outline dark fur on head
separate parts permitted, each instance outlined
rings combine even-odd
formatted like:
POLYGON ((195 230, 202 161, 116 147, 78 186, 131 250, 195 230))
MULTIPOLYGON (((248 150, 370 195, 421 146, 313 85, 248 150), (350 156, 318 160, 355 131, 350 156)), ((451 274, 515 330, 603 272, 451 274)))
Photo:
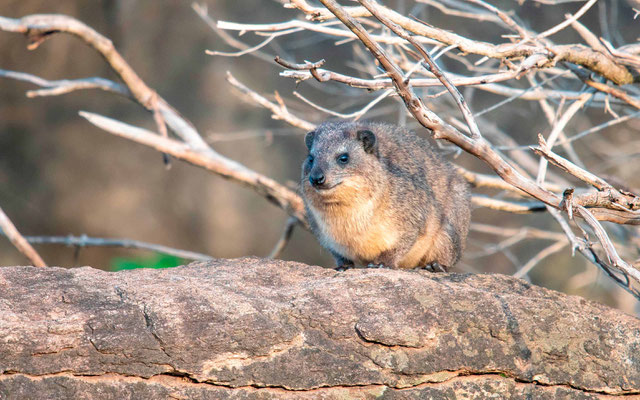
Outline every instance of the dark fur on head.
POLYGON ((358 129, 357 125, 352 124, 348 126, 343 123, 336 123, 326 122, 313 131, 308 133, 304 139, 309 151, 309 155, 303 166, 303 176, 314 176, 321 174, 326 178, 322 187, 317 187, 318 194, 317 199, 332 197, 334 201, 347 195, 355 195, 350 189, 361 190, 363 185, 367 184, 367 190, 376 186, 376 182, 363 176, 362 171, 364 166, 370 166, 378 156, 376 137, 369 129, 358 129), (338 191, 330 192, 334 188, 342 184, 346 185, 338 191), (341 193, 336 197, 336 192, 341 193))

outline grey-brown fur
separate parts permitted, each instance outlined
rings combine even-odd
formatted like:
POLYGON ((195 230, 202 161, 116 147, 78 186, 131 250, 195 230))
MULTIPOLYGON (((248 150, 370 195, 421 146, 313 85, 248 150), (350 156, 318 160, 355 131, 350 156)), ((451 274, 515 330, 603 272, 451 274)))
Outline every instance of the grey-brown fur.
POLYGON ((453 266, 459 259, 464 248, 470 219, 470 197, 467 184, 450 163, 440 157, 426 140, 401 127, 380 123, 358 122, 325 122, 305 138, 310 156, 304 161, 302 175, 302 192, 311 228, 321 244, 333 254, 339 268, 356 265, 381 264, 394 268, 412 268, 439 265, 445 268, 453 266))

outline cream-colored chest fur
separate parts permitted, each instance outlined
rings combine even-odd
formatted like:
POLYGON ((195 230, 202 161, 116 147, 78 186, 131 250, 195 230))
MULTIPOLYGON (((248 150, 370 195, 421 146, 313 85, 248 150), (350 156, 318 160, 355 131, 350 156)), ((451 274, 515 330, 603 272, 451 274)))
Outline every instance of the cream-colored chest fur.
POLYGON ((321 232, 321 239, 324 245, 347 258, 359 263, 368 263, 376 259, 378 255, 386 250, 394 248, 401 234, 395 225, 394 218, 385 214, 382 208, 372 200, 359 203, 358 207, 339 205, 329 205, 319 210, 311 206, 310 208, 321 232))

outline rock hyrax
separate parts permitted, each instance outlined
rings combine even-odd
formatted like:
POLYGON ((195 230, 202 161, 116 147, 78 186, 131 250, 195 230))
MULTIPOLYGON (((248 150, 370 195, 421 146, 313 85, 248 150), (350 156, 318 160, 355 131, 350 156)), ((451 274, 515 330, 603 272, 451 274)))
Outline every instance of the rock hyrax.
POLYGON ((324 247, 332 253, 340 270, 356 265, 382 265, 393 268, 426 268, 442 270, 452 266, 459 260, 465 244, 470 220, 470 196, 467 184, 450 163, 437 154, 428 141, 401 127, 382 123, 360 122, 325 122, 306 135, 305 142, 310 152, 302 167, 302 193, 311 229, 324 247))

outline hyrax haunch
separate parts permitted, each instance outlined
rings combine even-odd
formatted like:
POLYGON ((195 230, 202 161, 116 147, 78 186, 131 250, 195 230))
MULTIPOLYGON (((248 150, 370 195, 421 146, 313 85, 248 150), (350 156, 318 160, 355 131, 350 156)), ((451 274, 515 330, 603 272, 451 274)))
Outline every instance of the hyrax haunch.
POLYGON ((421 138, 401 127, 379 123, 355 122, 326 122, 304 137, 310 154, 303 164, 302 179, 302 192, 311 229, 324 247, 332 253, 340 270, 355 265, 382 265, 393 268, 426 268, 441 270, 452 266, 459 260, 465 244, 470 220, 470 196, 467 184, 450 163, 439 156, 425 138, 421 138))

